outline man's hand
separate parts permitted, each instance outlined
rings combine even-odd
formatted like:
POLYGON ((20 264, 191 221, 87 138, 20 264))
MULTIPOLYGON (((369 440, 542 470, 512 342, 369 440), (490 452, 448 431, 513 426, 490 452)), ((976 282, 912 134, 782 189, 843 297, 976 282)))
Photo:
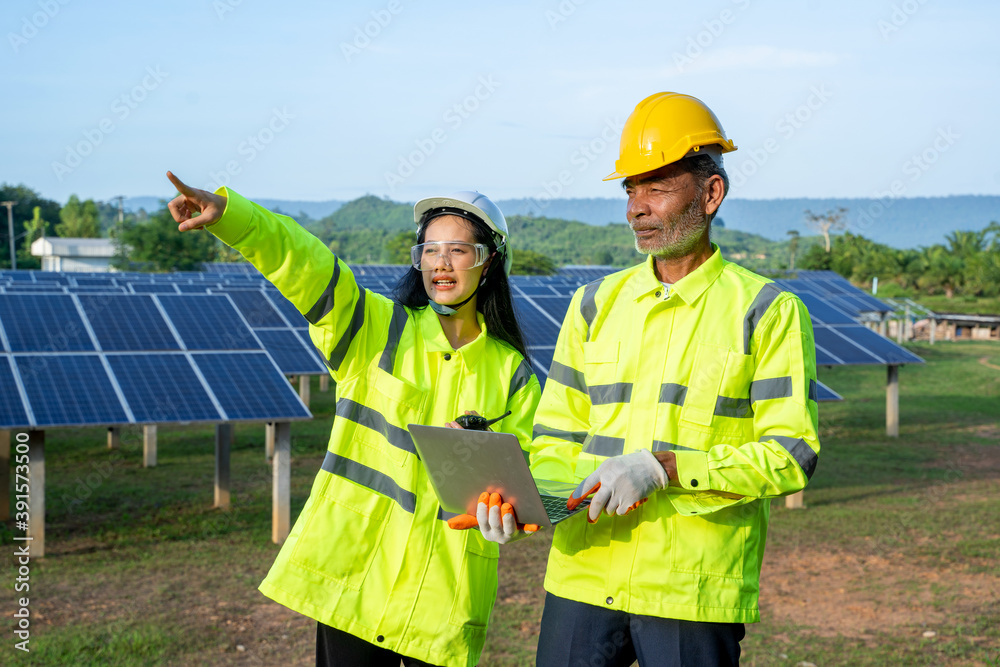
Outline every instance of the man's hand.
POLYGON ((167 177, 176 188, 180 195, 168 203, 168 209, 177 223, 179 223, 178 230, 183 232, 213 224, 221 218, 225 210, 227 201, 226 197, 188 186, 168 170, 167 177))
POLYGON ((600 487, 592 498, 588 511, 588 517, 591 522, 596 522, 602 510, 610 514, 623 515, 653 492, 666 487, 668 483, 668 478, 663 466, 649 450, 642 449, 629 454, 613 457, 606 460, 575 489, 571 497, 580 498, 600 482, 600 487))
POLYGON ((501 494, 484 492, 480 495, 476 518, 466 514, 460 515, 448 520, 449 527, 456 529, 474 528, 478 526, 485 539, 501 544, 505 544, 537 531, 540 527, 535 524, 518 524, 514 510, 511 504, 502 502, 501 494))

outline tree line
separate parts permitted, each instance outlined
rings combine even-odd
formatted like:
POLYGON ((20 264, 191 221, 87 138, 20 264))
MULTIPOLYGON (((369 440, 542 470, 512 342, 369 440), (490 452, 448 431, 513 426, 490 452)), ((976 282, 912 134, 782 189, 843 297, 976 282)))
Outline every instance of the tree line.
MULTIPOLYGON (((981 230, 948 232, 943 243, 915 249, 896 249, 844 230, 846 209, 839 208, 820 213, 805 210, 804 218, 819 234, 803 237, 791 231, 787 240, 773 241, 754 234, 727 229, 719 218, 713 224, 712 237, 727 258, 755 271, 778 273, 799 269, 833 270, 858 285, 868 285, 874 277, 913 292, 926 294, 1000 296, 1000 223, 993 222, 981 230)), ((158 211, 119 212, 116 204, 71 196, 65 206, 44 198, 26 186, 0 185, 0 201, 17 201, 13 209, 18 268, 39 268, 39 259, 30 255, 30 244, 44 234, 66 237, 112 238, 117 248, 113 265, 120 270, 166 271, 197 270, 206 262, 241 261, 240 255, 205 232, 179 234, 164 201, 158 211)), ((533 216, 515 215, 507 217, 514 251, 514 272, 520 274, 552 274, 563 264, 626 267, 644 260, 634 249, 633 235, 626 224, 592 225, 580 222, 533 216)), ((409 263, 409 247, 415 242, 412 206, 370 195, 351 201, 320 221, 296 215, 301 224, 349 263, 409 263)), ((9 232, 0 224, 0 267, 9 267, 9 232)))
POLYGON ((803 256, 798 265, 802 269, 832 270, 858 285, 867 285, 877 276, 880 284, 893 283, 904 289, 924 294, 944 294, 948 299, 958 296, 1000 296, 1000 223, 992 222, 983 229, 976 231, 956 231, 946 234, 945 243, 914 249, 896 249, 848 232, 833 236, 829 252, 819 245, 812 246, 803 256))

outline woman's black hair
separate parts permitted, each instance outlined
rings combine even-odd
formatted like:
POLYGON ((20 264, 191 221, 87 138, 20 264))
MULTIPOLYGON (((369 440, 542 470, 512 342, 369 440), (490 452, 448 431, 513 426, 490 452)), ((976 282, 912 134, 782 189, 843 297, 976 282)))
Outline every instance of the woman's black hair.
MULTIPOLYGON (((507 344, 528 360, 525 338, 520 326, 511 295, 511 288, 505 272, 502 259, 497 251, 492 231, 480 220, 469 220, 476 242, 486 244, 492 254, 493 260, 486 272, 485 280, 476 293, 477 310, 483 314, 488 335, 507 344)), ((393 300, 403 306, 417 311, 428 306, 429 300, 423 282, 421 271, 411 266, 399 280, 393 291, 393 300)), ((417 231, 417 243, 423 243, 428 223, 424 222, 417 231)))

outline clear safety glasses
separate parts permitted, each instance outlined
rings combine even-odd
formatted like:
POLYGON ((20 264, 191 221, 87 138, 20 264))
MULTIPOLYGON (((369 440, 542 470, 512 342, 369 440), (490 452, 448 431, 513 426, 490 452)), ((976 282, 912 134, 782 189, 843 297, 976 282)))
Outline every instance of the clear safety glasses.
POLYGON ((411 248, 411 260, 413 267, 421 271, 431 271, 441 266, 454 270, 468 270, 483 265, 490 256, 488 247, 484 244, 479 243, 475 244, 457 241, 443 241, 439 242, 429 242, 416 245, 411 248))

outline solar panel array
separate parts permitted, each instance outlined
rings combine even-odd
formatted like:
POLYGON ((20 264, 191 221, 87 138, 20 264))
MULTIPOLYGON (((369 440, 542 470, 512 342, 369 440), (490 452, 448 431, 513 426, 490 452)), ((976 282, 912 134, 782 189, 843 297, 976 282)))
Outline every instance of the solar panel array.
MULTIPOLYGON (((96 294, 46 293, 0 293, 0 428, 45 428, 59 426, 149 424, 176 422, 278 421, 310 418, 309 412, 233 302, 226 294, 190 295, 116 292, 112 290, 96 294)), ((5 275, 8 284, 29 284, 24 278, 5 275)), ((288 326, 283 331, 296 335, 288 326)))
MULTIPOLYGON (((248 263, 210 265, 210 272, 161 274, 120 273, 112 274, 64 274, 38 271, 0 272, 0 293, 29 294, 41 290, 60 290, 84 298, 80 291, 101 290, 126 294, 157 294, 160 301, 169 304, 168 294, 228 293, 257 337, 285 374, 314 374, 327 372, 321 358, 308 340, 307 325, 300 313, 248 263)), ((832 271, 800 271, 795 279, 779 279, 776 284, 799 295, 809 310, 816 336, 817 364, 826 366, 861 364, 892 364, 923 363, 919 357, 863 326, 861 321, 892 311, 892 307, 856 288, 832 271)), ((617 270, 612 267, 579 266, 562 268, 555 276, 511 276, 514 301, 527 338, 529 358, 543 384, 553 356, 557 334, 573 293, 580 286, 617 270)), ((387 296, 408 267, 400 265, 351 265, 359 285, 387 296)), ((820 384, 820 400, 841 400, 837 393, 820 384)), ((192 324, 181 318, 178 328, 189 338, 192 324)), ((137 333, 119 332, 123 346, 137 333)), ((227 324, 219 321, 217 331, 226 331, 227 324)), ((66 340, 68 345, 79 344, 77 337, 66 340)))
MULTIPOLYGON (((26 297, 52 293, 88 295, 97 309, 103 308, 112 295, 122 295, 111 310, 130 313, 131 317, 116 319, 110 326, 116 329, 114 334, 133 339, 138 332, 123 331, 129 321, 137 329, 145 329, 149 320, 148 307, 142 300, 125 298, 136 295, 174 295, 227 293, 255 332, 265 333, 259 339, 285 375, 325 375, 327 370, 322 357, 309 340, 307 332, 308 324, 299 311, 257 272, 242 269, 224 273, 187 272, 164 274, 132 273, 58 273, 38 271, 0 271, 0 294, 19 295, 26 297)), ((202 327, 226 331, 227 322, 215 321, 210 324, 206 320, 219 316, 213 311, 206 311, 198 317, 182 319, 177 326, 185 330, 202 327)), ((193 342, 192 349, 214 349, 215 343, 193 342)), ((239 267, 253 267, 248 264, 233 264, 239 267)))

